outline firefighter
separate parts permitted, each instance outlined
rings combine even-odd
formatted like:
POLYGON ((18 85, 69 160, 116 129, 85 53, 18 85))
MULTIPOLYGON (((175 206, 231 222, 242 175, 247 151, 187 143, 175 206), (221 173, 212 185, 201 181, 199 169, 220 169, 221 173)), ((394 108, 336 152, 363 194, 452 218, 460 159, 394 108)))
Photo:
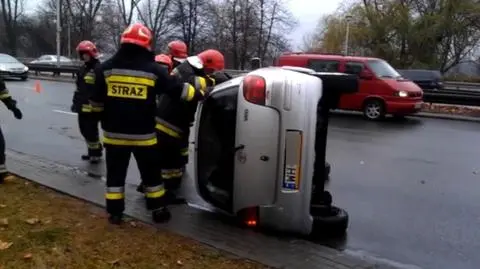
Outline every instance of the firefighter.
POLYGON ((168 50, 168 54, 169 54, 172 60, 173 64, 173 68, 176 68, 179 64, 183 63, 188 56, 188 50, 187 46, 184 41, 176 40, 175 41, 171 41, 167 46, 168 50))
POLYGON ((84 64, 80 69, 77 75, 76 84, 76 91, 74 92, 71 109, 72 111, 78 113, 78 121, 79 129, 87 144, 87 154, 81 156, 82 160, 86 160, 93 164, 95 164, 99 162, 102 156, 102 146, 99 139, 99 119, 97 114, 93 113, 89 103, 89 99, 94 89, 95 78, 94 71, 95 67, 99 64, 98 55, 98 51, 94 43, 85 39, 79 43, 76 50, 84 64))
MULTIPOLYGON (((191 102, 187 103, 162 97, 157 109, 157 122, 156 129, 161 139, 170 142, 160 145, 160 155, 161 175, 164 180, 167 191, 167 198, 170 204, 184 203, 185 199, 180 196, 179 192, 183 175, 185 170, 185 166, 188 162, 188 145, 190 129, 193 123, 197 107, 197 102, 191 102)), ((219 52, 215 50, 207 50, 195 56, 189 57, 172 71, 172 75, 185 82, 189 82, 199 88, 209 88, 215 86, 215 81, 207 75, 224 68, 224 56, 219 52)), ((141 191, 141 186, 138 190, 141 191)))
POLYGON ((121 224, 124 210, 124 188, 126 175, 131 154, 135 157, 140 174, 145 185, 145 195, 147 209, 152 210, 152 217, 155 222, 164 222, 170 220, 170 213, 166 206, 164 197, 165 191, 158 166, 158 153, 156 148, 157 140, 155 129, 156 95, 167 94, 174 99, 182 99, 186 102, 195 101, 203 98, 203 92, 196 91, 194 87, 171 76, 154 61, 154 55, 151 50, 152 38, 152 33, 147 27, 139 23, 135 23, 127 28, 121 35, 121 47, 114 56, 100 65, 95 71, 95 91, 91 98, 90 103, 94 112, 102 113, 103 142, 106 152, 107 186, 105 198, 110 224, 121 224))
POLYGON ((155 62, 159 63, 161 66, 165 67, 168 73, 170 73, 173 67, 173 61, 170 56, 169 56, 165 54, 160 54, 156 56, 155 57, 155 62))
MULTIPOLYGON (((16 119, 22 119, 22 113, 18 107, 16 106, 17 102, 11 97, 3 79, 0 76, 0 100, 5 104, 8 109, 12 111, 16 119)), ((0 184, 12 177, 7 171, 5 163, 6 159, 5 152, 5 140, 2 132, 0 127, 0 184)))

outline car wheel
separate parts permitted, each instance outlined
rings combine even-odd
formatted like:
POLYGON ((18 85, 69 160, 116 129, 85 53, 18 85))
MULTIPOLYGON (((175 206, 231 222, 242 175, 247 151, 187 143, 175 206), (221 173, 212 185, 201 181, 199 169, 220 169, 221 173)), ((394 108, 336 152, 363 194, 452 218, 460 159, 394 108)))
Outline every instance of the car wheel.
POLYGON ((28 76, 22 76, 21 79, 22 81, 26 81, 28 78, 28 76))
POLYGON ((365 102, 363 109, 363 113, 365 118, 369 120, 379 120, 385 117, 385 106, 383 101, 376 99, 370 99, 365 102))
POLYGON ((314 224, 312 235, 321 236, 327 235, 330 236, 337 236, 345 234, 348 228, 349 218, 348 213, 343 209, 335 206, 315 205, 311 205, 311 213, 313 218, 314 224))

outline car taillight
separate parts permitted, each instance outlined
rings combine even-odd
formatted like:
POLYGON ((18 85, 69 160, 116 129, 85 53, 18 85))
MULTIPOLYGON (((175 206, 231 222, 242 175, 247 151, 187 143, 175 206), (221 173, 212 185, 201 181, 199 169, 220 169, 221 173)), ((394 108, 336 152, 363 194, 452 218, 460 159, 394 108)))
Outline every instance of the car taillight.
POLYGON ((260 76, 254 75, 249 75, 244 78, 243 85, 243 94, 245 99, 249 102, 259 105, 265 105, 266 100, 266 82, 264 78, 260 76))

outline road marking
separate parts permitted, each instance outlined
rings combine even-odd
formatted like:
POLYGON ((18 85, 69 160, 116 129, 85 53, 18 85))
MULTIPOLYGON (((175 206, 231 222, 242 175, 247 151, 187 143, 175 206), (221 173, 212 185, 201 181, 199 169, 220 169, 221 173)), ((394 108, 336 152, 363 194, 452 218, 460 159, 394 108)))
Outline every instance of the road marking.
POLYGON ((65 114, 72 115, 77 115, 77 113, 71 112, 60 110, 52 110, 53 112, 65 114))

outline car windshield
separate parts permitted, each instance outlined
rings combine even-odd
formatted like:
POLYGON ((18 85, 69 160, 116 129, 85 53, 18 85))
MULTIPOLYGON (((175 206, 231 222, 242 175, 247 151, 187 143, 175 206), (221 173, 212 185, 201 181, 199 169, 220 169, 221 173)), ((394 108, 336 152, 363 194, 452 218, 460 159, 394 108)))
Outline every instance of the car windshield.
POLYGON ((402 76, 390 65, 385 61, 383 60, 369 60, 368 63, 369 68, 371 69, 378 78, 397 78, 402 76))
POLYGON ((13 57, 9 55, 5 54, 0 54, 0 62, 3 63, 18 63, 19 61, 13 57))

